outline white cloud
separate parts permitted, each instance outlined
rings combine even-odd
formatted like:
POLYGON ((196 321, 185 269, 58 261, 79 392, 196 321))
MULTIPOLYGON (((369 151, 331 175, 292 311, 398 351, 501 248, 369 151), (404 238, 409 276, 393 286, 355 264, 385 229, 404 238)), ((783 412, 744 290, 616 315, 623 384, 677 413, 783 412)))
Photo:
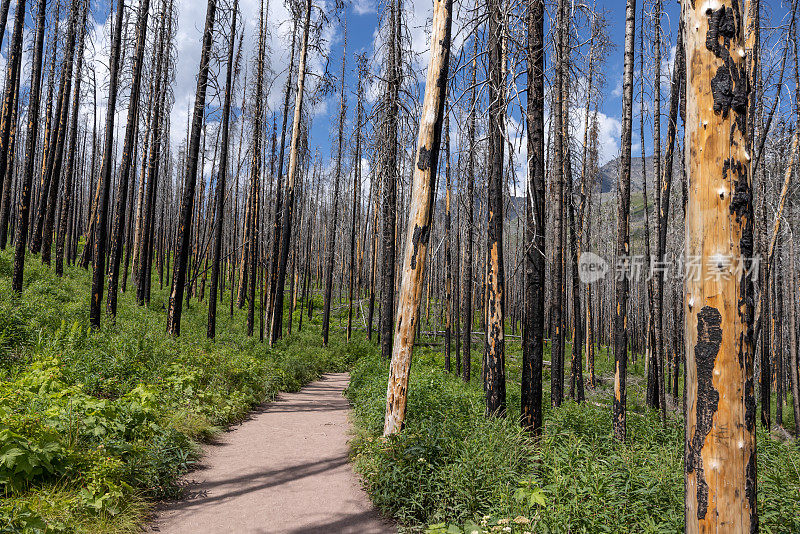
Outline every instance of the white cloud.
POLYGON ((615 87, 611 93, 613 97, 617 98, 621 97, 622 93, 622 75, 620 75, 617 79, 615 87))
POLYGON ((375 4, 373 0, 354 0, 353 4, 353 8, 354 12, 358 15, 364 15, 374 13, 376 12, 375 4))

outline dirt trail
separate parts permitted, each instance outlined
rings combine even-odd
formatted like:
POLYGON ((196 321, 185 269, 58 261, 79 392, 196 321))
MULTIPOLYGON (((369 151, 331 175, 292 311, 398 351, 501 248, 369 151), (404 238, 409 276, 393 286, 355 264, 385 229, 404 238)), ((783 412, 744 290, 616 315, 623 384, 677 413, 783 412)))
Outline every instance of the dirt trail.
POLYGON ((256 410, 249 419, 234 430, 221 436, 217 443, 206 447, 201 467, 185 476, 186 496, 183 500, 163 504, 149 530, 166 534, 265 533, 297 534, 338 533, 379 534, 396 532, 396 528, 381 518, 374 509, 349 464, 347 440, 349 404, 342 394, 349 381, 348 374, 329 374, 294 394, 281 394, 277 400, 256 410))

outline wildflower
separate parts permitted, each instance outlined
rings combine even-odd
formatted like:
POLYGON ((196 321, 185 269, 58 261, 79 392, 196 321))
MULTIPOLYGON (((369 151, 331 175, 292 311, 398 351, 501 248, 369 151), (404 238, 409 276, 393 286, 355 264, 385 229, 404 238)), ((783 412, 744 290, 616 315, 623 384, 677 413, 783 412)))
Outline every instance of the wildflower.
POLYGON ((530 520, 526 517, 522 516, 517 516, 514 520, 515 523, 520 524, 529 524, 530 520))

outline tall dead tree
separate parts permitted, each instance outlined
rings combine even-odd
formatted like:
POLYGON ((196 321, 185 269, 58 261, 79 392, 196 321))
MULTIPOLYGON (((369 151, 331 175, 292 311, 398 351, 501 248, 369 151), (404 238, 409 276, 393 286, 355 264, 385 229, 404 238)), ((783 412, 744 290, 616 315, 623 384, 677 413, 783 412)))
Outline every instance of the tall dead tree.
POLYGON ((152 125, 150 136, 150 149, 147 155, 147 164, 143 166, 141 177, 142 182, 146 179, 146 190, 143 201, 142 233, 138 241, 138 253, 139 261, 136 303, 142 305, 149 301, 149 292, 151 275, 150 252, 152 248, 152 235, 155 222, 150 214, 154 213, 160 165, 162 142, 162 130, 164 123, 162 112, 167 91, 167 75, 168 69, 165 51, 167 36, 167 17, 171 16, 172 8, 171 0, 168 9, 165 0, 162 7, 155 74, 155 83, 151 98, 155 100, 148 123, 152 125))
POLYGON ((622 264, 625 271, 622 277, 616 281, 615 299, 613 349, 615 365, 614 396, 612 414, 614 437, 623 442, 626 438, 626 391, 628 347, 628 324, 627 310, 629 287, 628 271, 630 266, 630 182, 634 53, 636 16, 636 0, 627 0, 626 10, 623 89, 622 106, 623 110, 621 140, 621 165, 617 191, 617 218, 616 253, 617 262, 622 264))
POLYGON ((124 13, 124 0, 118 0, 111 53, 110 78, 103 150, 103 158, 98 183, 99 192, 93 248, 93 263, 92 292, 90 304, 90 322, 93 328, 99 328, 101 320, 101 306, 104 282, 106 258, 108 205, 113 175, 112 169, 114 150, 113 139, 119 76, 120 54, 124 13))
POLYGON ((417 147, 407 229, 408 238, 404 247, 401 273, 402 277, 397 312, 397 327, 395 331, 387 390, 387 399, 384 432, 385 436, 398 433, 402 428, 405 417, 409 375, 415 333, 419 319, 419 312, 434 203, 435 188, 448 76, 452 18, 452 0, 435 0, 432 24, 431 49, 417 143, 417 147))
POLYGON ((488 76, 489 118, 488 129, 489 148, 488 159, 488 199, 486 287, 487 322, 485 352, 486 378, 486 412, 492 416, 504 416, 506 407, 504 314, 505 310, 505 283, 503 249, 503 188, 504 118, 505 114, 503 33, 504 17, 500 0, 487 0, 488 28, 488 51, 489 55, 488 76))
POLYGON ((553 225, 553 235, 554 243, 551 270, 551 305, 550 322, 551 350, 551 406, 555 407, 560 406, 563 400, 563 390, 564 348, 565 338, 563 329, 564 301, 564 265, 563 261, 564 247, 564 164, 565 158, 564 121, 564 91, 565 65, 564 56, 566 43, 565 30, 567 14, 566 0, 559 0, 557 9, 556 54, 555 76, 553 87, 553 136, 554 158, 552 169, 553 194, 555 198, 553 225))
POLYGON ((473 36, 473 55, 470 76, 470 102, 467 120, 467 132, 469 147, 467 158, 466 187, 466 219, 464 231, 465 235, 465 249, 462 286, 463 337, 462 344, 463 353, 462 364, 462 375, 465 382, 470 382, 473 314, 472 302, 473 296, 473 271, 474 201, 476 124, 477 86, 476 80, 477 74, 477 36, 473 36))
MULTIPOLYGON (((32 232, 30 239, 30 250, 34 253, 39 253, 41 249, 44 220, 50 197, 55 155, 57 144, 53 138, 58 135, 61 124, 60 118, 64 103, 63 98, 65 87, 65 77, 56 75, 56 66, 58 53, 65 44, 59 31, 61 2, 56 2, 55 9, 54 22, 51 26, 50 53, 50 65, 48 81, 47 105, 45 115, 45 126, 41 159, 39 188, 34 191, 38 198, 33 202, 36 208, 32 213, 34 217, 32 232), (56 111, 52 114, 53 90, 58 77, 61 78, 58 84, 58 93, 56 101, 56 111)), ((62 73, 66 65, 67 54, 63 54, 62 73)), ((73 25, 71 19, 67 26, 73 25)))
MULTIPOLYGON (((18 293, 22 292, 24 270, 25 250, 27 244, 31 193, 38 136, 40 95, 41 89, 42 63, 45 23, 46 0, 38 0, 36 15, 36 30, 34 45, 34 52, 30 86, 31 87, 28 110, 28 124, 25 151, 25 162, 19 196, 18 220, 16 226, 15 251, 12 279, 12 290, 18 293)), ((17 9, 24 11, 24 0, 18 0, 17 9)))
MULTIPOLYGON (((656 261, 660 266, 664 266, 666 261, 666 245, 673 170, 673 163, 675 155, 678 113, 679 105, 681 98, 681 81, 685 76, 683 24, 683 17, 680 17, 676 48, 676 53, 670 89, 670 98, 665 161, 662 169, 660 182, 657 186, 660 190, 660 202, 657 206, 659 213, 659 221, 656 248, 656 261)), ((656 305, 659 309, 658 315, 663 316, 664 273, 662 269, 656 268, 655 276, 656 305)), ((673 392, 677 399, 677 369, 679 365, 677 354, 673 354, 673 392)), ((660 350, 664 350, 663 318, 661 318, 662 324, 658 327, 661 331, 660 350)))
POLYGON ((150 0, 142 0, 139 6, 139 12, 137 22, 137 32, 136 47, 133 59, 133 67, 127 119, 121 164, 118 171, 119 177, 117 188, 116 206, 111 239, 110 263, 109 267, 108 280, 107 311, 112 317, 116 317, 119 273, 125 237, 129 177, 132 171, 134 146, 139 115, 139 101, 142 67, 146 42, 150 0))
POLYGON ((328 237, 328 246, 326 263, 324 297, 324 304, 322 322, 322 345, 327 347, 328 343, 334 269, 334 255, 336 243, 338 212, 339 193, 342 169, 342 156, 346 115, 345 76, 346 70, 346 51, 347 43, 346 22, 345 18, 344 27, 344 36, 342 61, 340 103, 338 131, 337 159, 335 165, 332 204, 329 220, 328 237))
POLYGON ((683 0, 687 78, 685 135, 687 152, 688 196, 686 219, 686 257, 699 259, 700 274, 686 278, 685 327, 686 370, 685 491, 686 532, 754 532, 758 530, 756 499, 755 400, 753 388, 753 285, 747 271, 753 255, 753 215, 749 160, 746 148, 749 86, 745 64, 745 18, 740 4, 709 6, 683 0))
POLYGON ((56 243, 56 263, 55 270, 58 277, 63 274, 64 249, 66 236, 68 229, 68 218, 70 213, 76 210, 72 197, 74 186, 76 170, 76 156, 78 128, 78 120, 81 98, 81 86, 86 34, 86 28, 89 6, 89 0, 82 0, 81 17, 78 29, 80 33, 78 44, 74 94, 73 96, 71 122, 69 130, 69 139, 67 149, 67 163, 64 174, 64 185, 62 193, 61 210, 56 243))
MULTIPOLYGON (((268 302, 271 309, 270 314, 270 330, 275 319, 274 308, 277 280, 278 263, 277 259, 280 255, 281 233, 281 221, 283 206, 284 175, 283 170, 284 166, 285 142, 287 127, 290 98, 292 91, 292 77, 295 58, 298 17, 294 17, 289 67, 287 73, 287 78, 284 90, 284 96, 282 114, 282 125, 277 170, 277 181, 275 197, 274 219, 272 241, 272 259, 270 267, 270 285, 268 302)), ((280 319, 282 324, 282 313, 280 319)))
MULTIPOLYGON (((234 0, 232 9, 229 47, 227 60, 226 81, 222 114, 222 125, 220 158, 217 173, 215 192, 215 203, 212 270, 208 306, 208 314, 207 337, 211 339, 215 337, 216 316, 218 285, 220 281, 221 259, 223 240, 223 226, 225 210, 224 208, 228 168, 229 134, 231 103, 233 94, 233 73, 238 70, 238 55, 236 65, 234 65, 234 54, 236 34, 236 25, 238 14, 238 0, 234 0)), ((233 221, 234 226, 237 221, 233 221)))
MULTIPOLYGON (((364 75, 367 71, 365 63, 367 59, 363 56, 357 56, 358 68, 357 104, 355 132, 355 147, 351 206, 352 212, 350 234, 350 251, 348 291, 348 318, 346 338, 349 343, 352 333, 353 311, 353 294, 357 271, 360 279, 360 262, 356 266, 356 232, 357 222, 361 200, 361 165, 362 135, 361 131, 364 112, 363 106, 364 96, 364 75)), ((360 283, 357 290, 360 294, 360 283)))
POLYGON ((201 52, 201 56, 191 128, 188 145, 185 181, 178 226, 178 231, 174 249, 175 253, 172 284, 169 302, 167 330, 172 336, 180 335, 180 326, 190 242, 197 176, 198 158, 200 142, 200 135, 204 121, 206 93, 216 8, 216 0, 208 0, 206 19, 201 52))
MULTIPOLYGON (((663 226, 665 229, 668 221, 668 210, 664 213, 663 206, 663 190, 659 180, 662 171, 661 164, 661 51, 662 44, 661 21, 663 8, 661 0, 656 0, 654 7, 654 29, 655 33, 654 52, 654 62, 655 74, 653 88, 654 99, 653 126, 653 164, 655 183, 656 230, 657 234, 656 247, 656 255, 657 261, 662 261, 664 253, 660 238, 663 226)), ((663 310, 664 306, 663 289, 663 277, 661 285, 655 283, 653 301, 653 326, 655 341, 654 350, 659 372, 659 384, 658 389, 662 420, 666 422, 666 399, 665 354, 663 328, 663 310)))
POLYGON ((445 371, 450 372, 451 368, 451 352, 452 328, 454 315, 453 294, 453 286, 452 249, 453 241, 452 237, 451 202, 452 190, 450 160, 450 124, 447 103, 445 103, 444 129, 445 133, 444 146, 445 154, 444 158, 446 187, 445 194, 445 237, 444 244, 445 266, 445 320, 444 343, 444 365, 445 371))
POLYGON ((13 172, 6 172, 9 165, 9 156, 13 157, 13 153, 10 149, 11 133, 16 127, 15 112, 18 106, 19 94, 19 80, 20 76, 25 16, 25 0, 18 0, 15 9, 14 27, 10 44, 7 48, 7 67, 6 84, 0 121, 0 200, 0 249, 5 250, 11 209, 11 195, 13 172))
POLYGON ((542 430, 542 375, 544 340, 545 271, 545 156, 544 133, 544 0, 528 0, 528 63, 527 67, 528 87, 526 116, 527 130, 528 162, 527 174, 528 180, 526 200, 525 254, 524 319, 522 348, 523 352, 521 390, 521 414, 523 427, 537 434, 542 430))
POLYGON ((248 204, 245 237, 245 246, 242 259, 246 268, 241 271, 242 283, 247 278, 246 285, 241 286, 243 296, 245 287, 248 292, 248 305, 246 323, 247 335, 251 336, 254 331, 255 295, 256 272, 258 265, 260 214, 260 177, 262 170, 262 153, 261 144, 264 123, 263 94, 263 76, 266 59, 266 19, 264 4, 262 0, 259 15, 259 35, 257 59, 256 88, 253 97, 254 104, 251 149, 250 189, 248 196, 248 204))
POLYGON ((281 241, 281 247, 276 285, 271 341, 273 343, 282 337, 282 324, 284 289, 291 238, 292 226, 293 206, 295 193, 296 175, 301 164, 299 150, 300 150, 301 122, 309 38, 311 27, 311 20, 312 0, 306 0, 305 5, 303 37, 298 65, 298 71, 294 113, 292 125, 292 132, 286 188, 285 203, 283 207, 281 241))
POLYGON ((50 177, 49 200, 43 212, 41 236, 42 243, 41 250, 41 258, 43 263, 49 265, 51 261, 52 243, 55 224, 56 208, 58 204, 58 192, 62 177, 62 169, 70 108, 69 103, 72 85, 73 68, 76 44, 76 28, 79 21, 81 0, 72 0, 69 18, 65 56, 62 64, 61 85, 57 115, 58 129, 52 166, 48 171, 50 177))
POLYGON ((384 361, 389 360, 392 354, 394 319, 395 269, 396 241, 396 191, 399 174, 397 156, 398 148, 399 92, 402 81, 401 76, 400 59, 401 13, 400 0, 389 0, 389 22, 389 43, 385 101, 385 145, 381 171, 383 183, 382 222, 381 304, 379 330, 381 349, 381 356, 384 361))

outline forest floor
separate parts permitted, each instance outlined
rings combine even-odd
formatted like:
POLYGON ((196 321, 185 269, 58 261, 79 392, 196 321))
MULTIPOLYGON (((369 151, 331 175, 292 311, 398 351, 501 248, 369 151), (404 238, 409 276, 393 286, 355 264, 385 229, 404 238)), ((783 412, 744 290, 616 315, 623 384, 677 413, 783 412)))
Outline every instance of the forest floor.
MULTIPOLYGON (((270 348, 245 332, 246 309, 228 308, 230 288, 225 291, 215 341, 206 339, 207 303, 197 298, 185 310, 180 338, 163 334, 169 286, 154 279, 151 304, 137 307, 132 290, 121 293, 118 317, 94 331, 87 325, 92 273, 69 265, 60 279, 34 255, 28 258, 22 297, 10 289, 12 253, 0 251, 0 532, 75 534, 138 534, 148 532, 217 532, 380 532, 393 530, 373 510, 396 521, 397 528, 408 534, 564 532, 566 524, 571 532, 659 533, 683 531, 683 419, 680 410, 668 410, 666 424, 645 404, 646 382, 642 356, 630 354, 628 385, 628 439, 621 445, 610 432, 614 359, 605 346, 597 348, 597 387, 586 389, 586 403, 566 399, 560 408, 550 408, 550 368, 543 369, 544 424, 541 437, 534 440, 518 426, 522 353, 518 341, 506 344, 507 418, 486 418, 481 372, 483 345, 477 335, 471 348, 471 380, 467 384, 454 372, 445 371, 442 338, 421 336, 413 357, 404 432, 387 439, 382 437, 388 363, 381 359, 379 345, 359 331, 346 342, 347 305, 333 307, 330 345, 321 347, 321 313, 295 310, 293 332, 270 348), (153 511, 159 513, 157 531, 152 528, 153 511)), ((758 426, 757 502, 762 533, 800 532, 800 449, 758 426)), ((784 428, 794 428, 789 401, 784 408, 784 428)), ((318 287, 313 294, 313 310, 323 309, 318 287)))
POLYGON ((280 394, 277 400, 255 410, 247 420, 205 447, 203 459, 197 469, 187 474, 179 484, 185 488, 184 499, 163 503, 150 530, 167 534, 199 533, 279 533, 294 534, 324 532, 378 534, 396 532, 396 528, 380 517, 362 488, 348 460, 348 445, 350 404, 342 395, 349 382, 348 373, 328 374, 296 393, 280 394))

